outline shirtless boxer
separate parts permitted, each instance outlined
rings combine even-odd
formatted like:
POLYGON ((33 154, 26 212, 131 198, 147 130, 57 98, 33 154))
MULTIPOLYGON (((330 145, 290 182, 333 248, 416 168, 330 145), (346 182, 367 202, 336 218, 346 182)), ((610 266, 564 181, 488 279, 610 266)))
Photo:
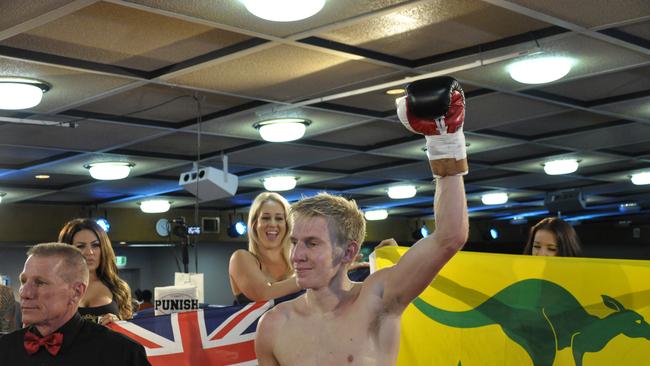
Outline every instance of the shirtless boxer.
POLYGON ((396 100, 398 116, 407 129, 425 135, 430 166, 437 182, 434 204, 436 229, 433 234, 420 240, 408 250, 395 266, 377 271, 361 283, 351 282, 347 275, 347 268, 354 260, 365 237, 365 221, 355 202, 336 196, 325 194, 303 199, 293 205, 291 213, 294 223, 291 257, 299 286, 306 289, 306 293, 292 301, 281 303, 265 314, 259 322, 255 347, 260 365, 395 365, 398 356, 401 315, 409 303, 427 287, 439 271, 466 242, 468 233, 468 218, 462 175, 468 171, 462 127, 464 119, 464 95, 457 81, 449 76, 416 81, 408 86, 406 96, 396 100))

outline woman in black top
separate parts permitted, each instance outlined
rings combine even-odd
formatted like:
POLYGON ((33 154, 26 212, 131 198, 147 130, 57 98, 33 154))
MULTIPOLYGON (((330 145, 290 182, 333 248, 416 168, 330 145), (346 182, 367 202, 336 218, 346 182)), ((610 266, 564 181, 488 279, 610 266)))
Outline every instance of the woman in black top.
POLYGON ((243 304, 253 301, 264 301, 289 295, 300 291, 295 278, 290 260, 291 243, 289 239, 292 227, 289 217, 289 203, 281 195, 271 192, 265 192, 258 195, 253 202, 248 219, 248 250, 237 250, 231 256, 229 268, 230 281, 235 304, 243 304))
POLYGON ((78 312, 86 319, 103 324, 122 319, 130 319, 132 315, 131 295, 129 285, 118 277, 118 272, 115 260, 115 255, 110 240, 105 231, 92 219, 75 219, 68 222, 61 230, 59 234, 59 242, 73 245, 82 251, 87 263, 90 275, 88 288, 80 303, 78 312))

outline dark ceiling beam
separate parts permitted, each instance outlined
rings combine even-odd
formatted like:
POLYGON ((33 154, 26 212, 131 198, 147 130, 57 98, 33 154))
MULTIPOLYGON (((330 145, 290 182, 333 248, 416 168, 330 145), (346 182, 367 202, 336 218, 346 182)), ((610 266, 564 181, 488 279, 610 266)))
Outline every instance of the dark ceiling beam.
POLYGON ((141 78, 147 78, 149 74, 145 71, 130 68, 107 64, 83 60, 51 54, 35 51, 16 48, 0 45, 0 55, 6 57, 38 62, 54 65, 60 65, 82 70, 91 70, 98 73, 109 74, 115 76, 121 76, 141 78))
POLYGON ((163 67, 148 73, 147 78, 151 79, 163 77, 167 74, 173 73, 224 57, 259 46, 270 41, 258 38, 252 38, 242 42, 209 52, 205 54, 194 57, 175 64, 163 67))

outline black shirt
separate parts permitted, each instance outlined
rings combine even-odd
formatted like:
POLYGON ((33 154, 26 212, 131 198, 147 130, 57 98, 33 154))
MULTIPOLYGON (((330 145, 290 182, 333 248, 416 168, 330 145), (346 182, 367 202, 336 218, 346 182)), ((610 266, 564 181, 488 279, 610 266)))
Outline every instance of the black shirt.
POLYGON ((85 319, 98 324, 98 318, 103 315, 109 313, 119 316, 119 308, 117 302, 113 299, 109 304, 96 307, 78 307, 78 313, 85 319))
MULTIPOLYGON (((56 331, 63 333, 63 345, 58 354, 54 357, 42 346, 36 354, 28 355, 23 344, 25 332, 33 327, 24 328, 0 337, 0 366, 53 366, 57 365, 74 366, 80 365, 107 366, 151 366, 146 357, 144 347, 125 336, 100 325, 82 319, 79 314, 75 314, 73 318, 56 331)), ((33 332, 37 333, 34 328, 33 332)))

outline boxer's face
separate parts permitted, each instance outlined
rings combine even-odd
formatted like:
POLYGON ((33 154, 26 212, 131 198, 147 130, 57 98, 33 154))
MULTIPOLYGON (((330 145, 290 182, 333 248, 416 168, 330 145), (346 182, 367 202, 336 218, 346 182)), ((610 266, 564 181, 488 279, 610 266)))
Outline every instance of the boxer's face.
POLYGON ((532 255, 539 256, 557 256, 558 250, 558 246, 557 239, 554 234, 550 231, 546 230, 538 230, 535 234, 533 241, 532 255))
POLYGON ((25 263, 23 271, 20 275, 20 303, 23 323, 30 325, 39 325, 56 324, 69 313, 71 308, 76 306, 75 290, 72 285, 66 282, 59 274, 62 269, 63 261, 60 257, 56 256, 45 257, 41 256, 30 256, 25 263))
POLYGON ((297 278, 298 284, 303 288, 318 288, 326 286, 337 273, 342 265, 341 256, 343 249, 334 245, 331 241, 327 219, 318 216, 309 218, 301 217, 297 217, 294 222, 294 227, 291 236, 292 247, 291 258, 297 278))
POLYGON ((75 234, 72 240, 72 244, 80 250, 85 258, 90 272, 92 273, 96 271, 100 264, 101 258, 101 245, 97 236, 92 230, 84 229, 75 234))

